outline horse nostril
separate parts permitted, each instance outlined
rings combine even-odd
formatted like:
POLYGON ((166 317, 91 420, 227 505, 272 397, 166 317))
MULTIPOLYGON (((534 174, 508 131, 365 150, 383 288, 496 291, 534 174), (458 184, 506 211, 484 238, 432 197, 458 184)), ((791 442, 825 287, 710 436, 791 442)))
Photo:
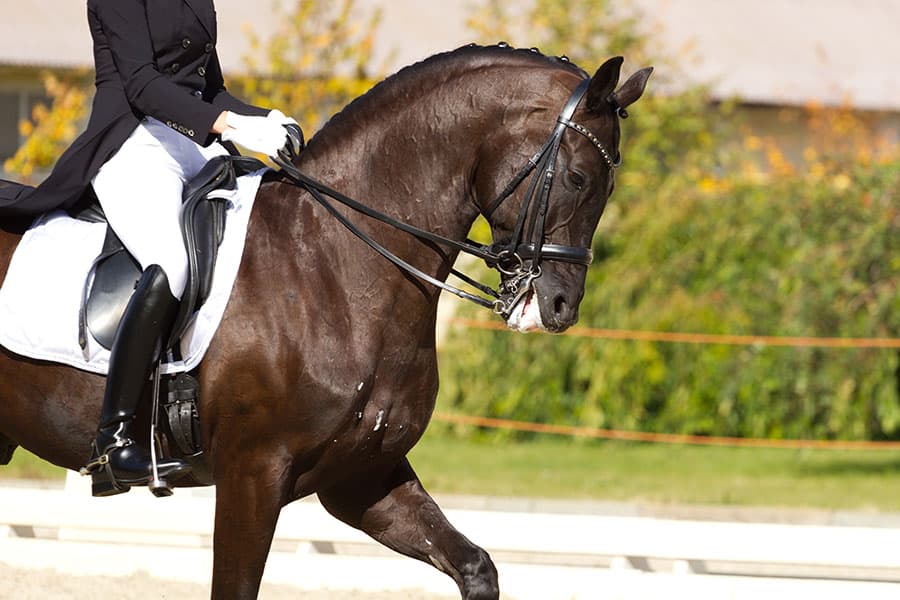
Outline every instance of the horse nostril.
POLYGON ((558 295, 554 301, 554 314, 558 317, 564 317, 568 307, 565 297, 562 295, 558 295))

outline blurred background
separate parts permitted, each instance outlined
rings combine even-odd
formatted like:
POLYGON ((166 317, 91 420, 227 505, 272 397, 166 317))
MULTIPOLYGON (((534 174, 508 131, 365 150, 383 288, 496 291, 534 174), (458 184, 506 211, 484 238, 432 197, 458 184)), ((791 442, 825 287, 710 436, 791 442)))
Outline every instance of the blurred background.
MULTIPOLYGON (((450 304, 440 330, 441 387, 435 422, 412 456, 426 484, 439 492, 687 503, 900 510, 900 347, 900 79, 893 61, 900 51, 900 1, 736 0, 722 3, 709 0, 445 0, 437 4, 402 0, 260 0, 249 15, 244 0, 217 0, 220 53, 229 89, 248 100, 293 114, 310 137, 339 108, 400 67, 470 42, 535 47, 547 55, 565 55, 591 73, 612 54, 625 56, 623 76, 649 64, 656 68, 646 94, 623 123, 623 161, 614 195, 598 230, 578 329, 565 336, 521 335, 501 330, 495 317, 450 304)), ((83 2, 51 0, 35 4, 0 0, 0 160, 5 178, 38 182, 85 122, 92 92, 91 51, 83 2)), ((19 473, 31 475, 43 468, 19 458, 19 473)))

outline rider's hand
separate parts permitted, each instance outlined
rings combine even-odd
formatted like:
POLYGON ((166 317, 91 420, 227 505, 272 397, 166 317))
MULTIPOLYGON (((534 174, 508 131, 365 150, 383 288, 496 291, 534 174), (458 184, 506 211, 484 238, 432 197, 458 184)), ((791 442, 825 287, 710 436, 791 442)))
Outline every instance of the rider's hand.
POLYGON ((271 156, 277 156, 279 151, 283 149, 287 141, 287 133, 284 127, 275 120, 267 117, 246 116, 233 113, 229 111, 226 116, 227 129, 221 133, 222 141, 231 141, 251 151, 271 156))
POLYGON ((280 110, 274 109, 268 113, 267 118, 277 122, 285 128, 288 134, 286 143, 284 147, 284 159, 291 161, 303 150, 305 144, 303 132, 296 120, 283 114, 280 110))

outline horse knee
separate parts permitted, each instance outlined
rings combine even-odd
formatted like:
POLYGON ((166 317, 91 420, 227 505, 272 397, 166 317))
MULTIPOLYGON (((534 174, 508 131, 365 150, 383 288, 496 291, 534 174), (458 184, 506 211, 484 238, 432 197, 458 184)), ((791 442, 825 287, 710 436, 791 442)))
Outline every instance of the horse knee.
POLYGON ((473 555, 472 560, 466 563, 460 571, 462 582, 461 589, 464 600, 498 600, 499 594, 498 574, 495 565, 487 552, 479 548, 477 553, 473 555))

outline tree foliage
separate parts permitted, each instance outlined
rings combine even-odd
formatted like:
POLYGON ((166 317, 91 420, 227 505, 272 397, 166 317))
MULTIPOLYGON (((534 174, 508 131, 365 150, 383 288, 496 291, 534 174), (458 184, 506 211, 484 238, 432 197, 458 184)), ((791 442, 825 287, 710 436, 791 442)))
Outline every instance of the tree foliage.
MULTIPOLYGON (((595 243, 607 258, 590 270, 580 318, 584 326, 641 330, 832 337, 900 337, 900 225, 900 162, 817 178, 810 176, 781 178, 766 185, 739 181, 726 190, 685 189, 650 196, 635 206, 605 238, 595 243)), ((875 439, 900 437, 900 409, 896 376, 899 366, 897 352, 875 349, 837 349, 677 344, 612 341, 467 330, 454 332, 442 349, 442 405, 466 413, 533 421, 685 433, 751 436, 875 439)))
POLYGON ((251 103, 276 108, 295 118, 306 128, 316 130, 328 118, 356 97, 364 93, 384 74, 383 69, 373 71, 373 49, 377 27, 381 18, 380 10, 361 17, 357 0, 340 0, 336 2, 292 0, 286 8, 275 2, 279 26, 273 35, 263 40, 251 29, 248 33, 251 43, 251 53, 244 58, 248 73, 230 79, 230 85, 251 103))
POLYGON ((608 55, 623 54, 636 64, 647 61, 652 53, 650 38, 639 33, 640 14, 621 2, 614 3, 607 0, 536 0, 516 4, 500 0, 488 0, 476 6, 467 24, 484 44, 503 40, 514 45, 535 46, 546 54, 567 56, 576 63, 588 70, 596 69, 608 55))
POLYGON ((13 156, 4 162, 4 169, 13 176, 17 176, 24 182, 31 182, 36 174, 49 170, 63 152, 78 134, 78 127, 88 112, 89 90, 84 73, 70 75, 65 77, 49 73, 44 76, 44 85, 51 104, 38 103, 34 108, 30 119, 20 123, 20 134, 27 139, 13 156))

